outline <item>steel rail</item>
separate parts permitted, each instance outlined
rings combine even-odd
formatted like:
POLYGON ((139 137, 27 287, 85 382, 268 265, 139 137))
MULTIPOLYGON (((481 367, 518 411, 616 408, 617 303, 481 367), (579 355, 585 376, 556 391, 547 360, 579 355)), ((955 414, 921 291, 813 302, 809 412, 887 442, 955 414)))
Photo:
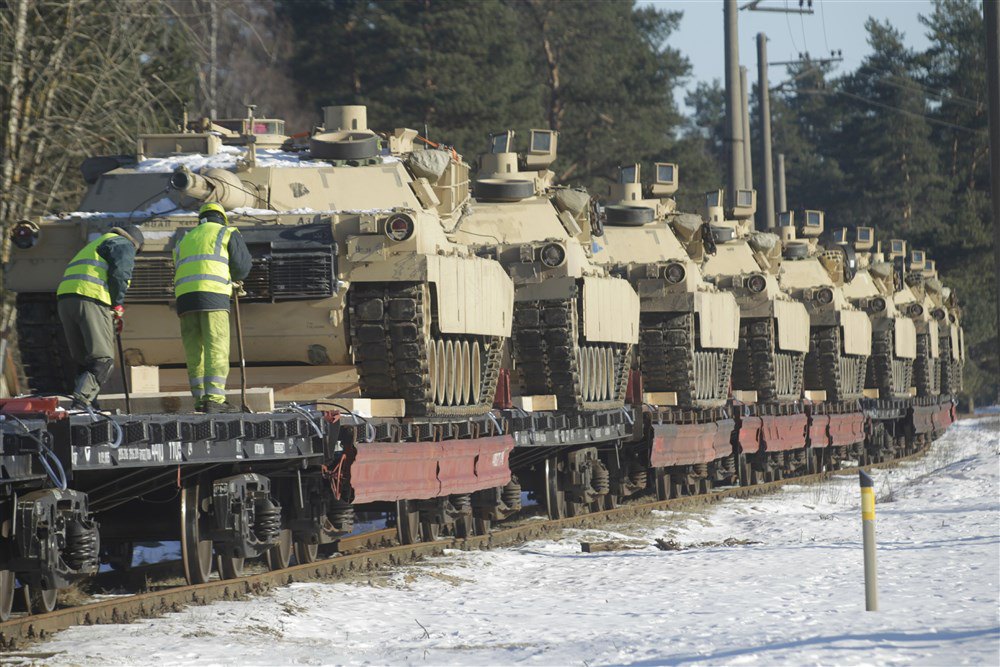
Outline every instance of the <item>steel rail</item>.
MULTIPOLYGON (((672 510, 713 504, 728 498, 741 499, 770 494, 787 484, 816 484, 838 476, 855 474, 861 465, 746 486, 730 487, 706 493, 659 501, 629 503, 613 509, 566 518, 524 522, 520 525, 495 530, 488 535, 445 539, 418 544, 385 546, 386 541, 395 542, 395 529, 387 529, 344 538, 338 546, 342 553, 327 559, 227 580, 218 580, 196 585, 188 585, 108 599, 38 615, 22 615, 0 624, 0 649, 8 651, 29 643, 44 640, 60 630, 79 625, 122 623, 178 611, 190 604, 205 604, 219 600, 238 600, 264 593, 273 588, 299 582, 335 579, 370 572, 444 554, 445 549, 484 550, 521 544, 531 540, 550 538, 567 528, 591 528, 645 515, 657 510, 672 510)), ((905 456, 862 467, 866 469, 891 468, 924 455, 929 447, 905 456)))

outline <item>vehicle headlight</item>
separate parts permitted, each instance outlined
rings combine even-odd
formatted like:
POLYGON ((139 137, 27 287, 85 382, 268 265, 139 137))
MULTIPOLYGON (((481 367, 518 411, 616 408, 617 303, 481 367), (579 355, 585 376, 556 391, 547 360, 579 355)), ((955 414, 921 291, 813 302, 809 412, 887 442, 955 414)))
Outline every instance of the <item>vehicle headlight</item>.
POLYGON ((11 231, 11 242, 18 248, 24 250, 30 249, 36 245, 38 241, 40 233, 39 227, 33 222, 26 220, 22 220, 15 225, 11 231))
POLYGON ((941 321, 945 319, 945 312, 942 308, 938 308, 931 312, 935 320, 941 321))
POLYGON ((679 283, 685 279, 686 271, 683 265, 675 262, 667 265, 664 271, 664 277, 668 283, 675 284, 679 283))
POLYGON ((909 305, 907 310, 908 314, 912 317, 919 317, 923 315, 924 309, 922 305, 915 303, 909 305))
POLYGON ((817 290, 814 297, 817 302, 822 305, 827 305, 833 302, 833 292, 831 288, 822 288, 817 290))
POLYGON ((413 220, 408 214, 398 213, 390 216, 385 220, 383 229, 386 236, 391 240, 398 242, 404 241, 412 237, 415 230, 415 224, 413 220))
POLYGON ((868 313, 876 313, 881 312, 885 310, 887 305, 885 299, 881 297, 874 297, 868 301, 867 308, 868 313))
POLYGON ((757 293, 763 292, 767 284, 765 275, 758 273, 749 276, 746 280, 746 286, 749 291, 756 294, 757 293))
POLYGON ((564 264, 566 259, 566 250, 560 243, 549 243, 542 247, 539 254, 539 258, 543 265, 550 268, 556 268, 564 264))

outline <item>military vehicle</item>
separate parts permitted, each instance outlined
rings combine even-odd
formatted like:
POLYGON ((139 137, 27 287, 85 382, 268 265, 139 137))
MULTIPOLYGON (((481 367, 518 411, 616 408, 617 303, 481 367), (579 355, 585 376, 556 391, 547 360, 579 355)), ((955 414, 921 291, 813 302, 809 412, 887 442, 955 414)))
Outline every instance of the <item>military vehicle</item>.
POLYGON ((494 258, 507 269, 515 285, 514 330, 512 350, 513 379, 519 395, 555 395, 558 409, 588 411, 618 407, 624 404, 634 346, 638 340, 639 300, 631 285, 591 260, 593 238, 599 231, 587 192, 552 185, 553 173, 547 169, 557 156, 557 132, 532 129, 528 153, 521 155, 514 151, 514 131, 490 135, 489 151, 481 157, 471 214, 464 217, 451 232, 458 241, 475 248, 480 255, 494 258))
POLYGON ((959 321, 960 312, 953 300, 952 291, 945 287, 938 277, 935 260, 928 259, 926 251, 913 251, 924 253, 924 267, 921 272, 924 279, 925 303, 928 303, 930 315, 937 323, 939 341, 940 393, 944 395, 953 395, 959 393, 962 385, 961 378, 964 361, 964 347, 963 334, 959 321))
POLYGON ((867 364, 865 386, 866 390, 877 390, 879 398, 909 398, 912 383, 913 365, 916 354, 916 329, 910 317, 897 309, 893 299, 894 292, 893 269, 876 250, 874 229, 868 227, 858 227, 852 233, 846 229, 839 229, 835 235, 835 242, 852 247, 856 256, 857 268, 854 278, 843 286, 844 295, 858 309, 868 313, 872 326, 872 351, 867 364))
POLYGON ((962 311, 955 290, 941 284, 938 278, 934 260, 928 260, 928 269, 924 272, 928 277, 928 290, 935 302, 935 307, 932 311, 932 315, 939 324, 939 350, 941 358, 941 394, 956 396, 964 389, 963 375, 966 353, 965 349, 964 330, 961 323, 962 311))
POLYGON ((922 251, 915 251, 913 257, 908 257, 908 243, 901 239, 891 239, 889 245, 888 259, 893 267, 896 291, 893 298, 897 308, 913 320, 916 331, 916 355, 913 368, 913 382, 918 397, 936 397, 940 392, 941 365, 938 323, 931 314, 933 303, 927 295, 924 284, 924 257, 922 251))
POLYGON ((687 408, 720 406, 728 400, 732 371, 733 356, 738 344, 740 311, 736 298, 732 293, 721 291, 702 278, 700 263, 691 257, 680 239, 682 234, 689 238, 700 233, 703 222, 699 215, 678 212, 673 198, 678 186, 678 166, 670 163, 656 163, 653 183, 644 197, 640 164, 630 164, 619 168, 618 182, 611 186, 604 212, 604 235, 597 245, 593 261, 605 264, 615 273, 628 279, 640 296, 640 330, 638 354, 644 392, 676 394, 676 405, 687 408))
POLYGON ((775 234, 753 231, 750 219, 756 209, 756 193, 752 190, 739 190, 731 209, 726 212, 724 192, 719 190, 707 194, 706 209, 707 226, 701 227, 678 224, 674 227, 687 251, 697 261, 701 261, 703 275, 718 288, 733 293, 740 308, 740 323, 738 348, 734 356, 732 379, 733 388, 745 402, 790 403, 802 399, 804 358, 809 349, 810 321, 806 308, 783 291, 778 279, 782 264, 781 241, 775 234))
POLYGON ((805 210, 800 228, 795 226, 793 211, 779 215, 784 261, 779 276, 782 287, 805 305, 810 317, 810 348, 805 360, 804 386, 806 390, 824 392, 823 400, 834 402, 859 399, 863 396, 867 364, 872 348, 872 325, 867 313, 856 308, 846 297, 843 287, 855 277, 856 259, 852 247, 835 243, 824 246, 818 241, 824 230, 824 215, 822 211, 805 210))
POLYGON ((504 343, 512 328, 513 284, 500 263, 476 255, 449 235, 469 200, 469 166, 452 150, 424 148, 415 144, 416 130, 398 129, 381 137, 368 129, 365 106, 325 107, 324 124, 300 144, 285 136, 281 121, 254 119, 252 109, 246 120, 196 123, 196 131, 139 136, 136 155, 90 158, 81 166, 89 187, 77 211, 21 221, 13 227, 5 286, 17 293, 20 356, 33 391, 64 392, 74 372, 55 313, 55 290, 68 260, 87 241, 123 220, 139 224, 146 238, 126 301, 125 354, 128 365, 160 366, 161 383, 166 371, 185 367, 174 303, 172 250, 185 230, 197 224, 196 210, 204 201, 220 201, 246 241, 255 261, 242 300, 243 337, 248 364, 269 381, 306 387, 304 398, 321 398, 345 389, 325 383, 339 371, 355 370, 363 397, 405 399, 406 415, 483 413, 491 407, 504 343))

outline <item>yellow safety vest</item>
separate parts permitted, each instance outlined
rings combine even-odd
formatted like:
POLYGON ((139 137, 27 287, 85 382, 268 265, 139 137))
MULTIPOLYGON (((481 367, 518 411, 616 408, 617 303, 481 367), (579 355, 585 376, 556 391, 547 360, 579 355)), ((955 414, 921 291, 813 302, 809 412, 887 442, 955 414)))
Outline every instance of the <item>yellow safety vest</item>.
POLYGON ((78 295, 94 299, 111 307, 111 297, 108 285, 108 264, 98 253, 99 246, 109 239, 118 236, 112 233, 106 233, 87 245, 76 254, 67 266, 57 291, 57 295, 78 295))
POLYGON ((175 276, 174 274, 175 297, 194 292, 208 292, 230 296, 232 292, 231 277, 229 267, 228 240, 235 229, 213 222, 204 222, 187 232, 174 250, 175 276))

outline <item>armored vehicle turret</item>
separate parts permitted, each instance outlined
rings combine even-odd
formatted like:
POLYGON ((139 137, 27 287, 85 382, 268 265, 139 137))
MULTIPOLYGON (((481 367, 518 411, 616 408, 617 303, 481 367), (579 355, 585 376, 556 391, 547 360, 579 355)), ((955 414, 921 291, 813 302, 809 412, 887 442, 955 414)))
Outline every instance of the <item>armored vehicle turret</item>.
POLYGON ((845 229, 838 230, 834 236, 836 242, 852 248, 856 257, 857 268, 854 278, 843 286, 843 293, 853 305, 869 315, 872 326, 872 350, 867 362, 865 390, 877 390, 879 398, 909 398, 912 383, 913 365, 916 354, 916 330, 911 318, 897 308, 893 298, 895 290, 892 265, 884 261, 881 253, 875 252, 875 231, 869 227, 858 227, 852 231, 845 229))
POLYGON ((707 193, 707 227, 683 231, 683 226, 675 225, 688 252, 697 259, 703 259, 702 273, 718 287, 735 295, 740 308, 739 344, 734 359, 732 383, 734 391, 739 391, 746 401, 751 397, 762 403, 785 403, 798 401, 802 398, 804 357, 809 348, 809 316, 804 306, 783 291, 777 279, 782 265, 781 243, 777 235, 753 231, 749 220, 756 208, 756 193, 750 189, 737 192, 736 205, 728 212, 723 209, 724 191, 707 193))
POLYGON ((856 259, 852 247, 838 244, 821 245, 819 239, 824 229, 824 212, 806 210, 802 217, 802 224, 796 228, 793 211, 780 215, 783 260, 779 278, 782 287, 805 306, 810 317, 810 347, 805 361, 804 388, 808 391, 825 391, 825 400, 833 402, 862 398, 866 377, 867 360, 872 350, 872 325, 867 313, 855 307, 845 295, 843 287, 853 279, 856 272, 856 259))
POLYGON ((604 236, 595 243, 594 261, 607 265, 613 273, 627 277, 640 296, 639 365, 645 392, 675 394, 677 405, 686 408, 720 406, 728 399, 732 372, 733 355, 738 345, 740 310, 734 295, 716 288, 702 277, 700 263, 690 256, 681 241, 700 235, 703 222, 700 216, 677 211, 673 196, 678 186, 678 169, 676 164, 656 163, 654 180, 644 197, 640 164, 630 164, 619 168, 618 182, 611 186, 605 213, 604 236))
POLYGON ((205 201, 220 201, 246 241, 254 260, 241 302, 247 364, 262 368, 249 374, 250 382, 275 387, 278 399, 319 399, 359 385, 363 397, 404 399, 407 415, 483 413, 491 407, 503 347, 512 327, 513 284, 498 262, 480 257, 448 235, 469 200, 468 165, 453 151, 415 147, 416 131, 401 128, 380 137, 368 129, 365 107, 326 107, 324 125, 299 145, 286 138, 281 121, 207 121, 201 131, 139 137, 136 155, 89 159, 82 167, 90 186, 77 210, 20 222, 13 228, 13 246, 6 268, 6 286, 17 293, 22 361, 33 391, 63 391, 73 371, 64 350, 55 314, 55 289, 66 263, 83 244, 122 220, 141 225, 147 243, 139 256, 126 302, 128 313, 124 335, 127 364, 160 366, 161 387, 185 365, 174 304, 172 251, 184 231, 197 223, 196 209, 205 201))
POLYGON ((638 340, 639 298, 627 281, 610 275, 605 267, 595 264, 590 257, 595 221, 587 192, 552 186, 553 174, 547 168, 556 158, 557 132, 532 129, 528 153, 520 155, 514 151, 512 130, 490 136, 489 151, 481 157, 471 214, 462 218, 453 232, 457 241, 475 248, 480 255, 495 258, 507 271, 515 284, 515 321, 512 351, 514 385, 521 395, 555 395, 560 410, 598 410, 623 405, 634 346, 638 340))

